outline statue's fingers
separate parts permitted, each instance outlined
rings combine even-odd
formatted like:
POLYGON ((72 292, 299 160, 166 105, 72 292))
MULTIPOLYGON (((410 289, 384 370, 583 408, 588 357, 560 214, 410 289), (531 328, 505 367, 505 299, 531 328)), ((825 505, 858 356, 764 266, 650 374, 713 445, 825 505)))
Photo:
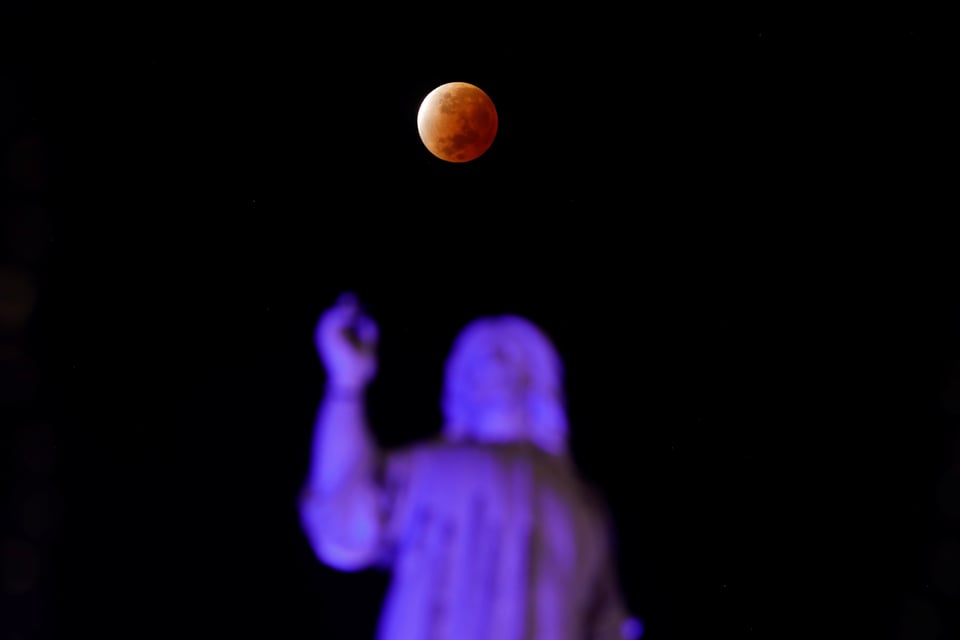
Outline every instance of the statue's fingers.
POLYGON ((337 299, 336 304, 337 307, 359 308, 359 302, 355 293, 350 291, 345 291, 340 294, 337 299))
POLYGON ((324 339, 336 339, 336 337, 355 322, 358 311, 356 304, 348 299, 341 303, 339 302, 335 305, 327 310, 321 317, 317 328, 317 332, 320 337, 324 339))
POLYGON ((355 328, 357 336, 362 343, 370 345, 376 345, 379 337, 379 331, 376 322, 370 317, 362 314, 357 320, 355 324, 355 328))

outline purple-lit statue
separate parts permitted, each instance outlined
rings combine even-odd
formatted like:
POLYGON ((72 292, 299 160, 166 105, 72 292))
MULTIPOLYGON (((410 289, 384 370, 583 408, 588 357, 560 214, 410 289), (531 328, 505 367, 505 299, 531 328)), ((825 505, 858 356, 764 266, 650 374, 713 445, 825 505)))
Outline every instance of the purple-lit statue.
POLYGON ((441 440, 391 452, 379 450, 365 422, 364 391, 376 372, 377 327, 351 296, 343 296, 319 321, 315 341, 329 377, 317 420, 311 466, 300 503, 303 528, 321 561, 345 571, 391 564, 394 574, 377 635, 382 640, 619 640, 641 636, 640 621, 630 618, 617 587, 607 514, 593 493, 578 478, 567 451, 561 363, 548 339, 527 320, 511 316, 480 319, 469 325, 457 339, 447 364, 443 402, 445 421, 441 440))

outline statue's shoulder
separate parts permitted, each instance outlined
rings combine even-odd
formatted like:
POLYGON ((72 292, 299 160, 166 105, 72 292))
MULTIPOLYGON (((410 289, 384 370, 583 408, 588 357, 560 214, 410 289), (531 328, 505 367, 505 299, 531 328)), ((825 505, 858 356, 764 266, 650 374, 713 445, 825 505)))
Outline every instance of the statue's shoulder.
POLYGON ((386 466, 404 473, 412 473, 429 469, 439 469, 453 467, 485 455, 483 448, 473 445, 447 442, 440 437, 415 443, 389 451, 386 455, 386 466))
POLYGON ((599 521, 605 520, 610 510, 604 494, 599 487, 585 478, 570 457, 555 456, 550 454, 542 454, 539 458, 539 468, 545 472, 540 475, 549 479, 548 483, 560 491, 585 515, 599 521))

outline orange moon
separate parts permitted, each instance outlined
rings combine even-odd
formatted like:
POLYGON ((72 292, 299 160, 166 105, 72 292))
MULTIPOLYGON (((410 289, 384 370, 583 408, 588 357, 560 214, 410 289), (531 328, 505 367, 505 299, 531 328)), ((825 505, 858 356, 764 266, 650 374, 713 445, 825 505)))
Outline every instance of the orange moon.
POLYGON ((493 103, 486 93, 472 84, 461 82, 452 82, 440 86, 429 93, 421 103, 417 118, 417 125, 421 140, 431 153, 442 160, 461 163, 473 160, 485 153, 494 141, 498 126, 498 116, 493 103))

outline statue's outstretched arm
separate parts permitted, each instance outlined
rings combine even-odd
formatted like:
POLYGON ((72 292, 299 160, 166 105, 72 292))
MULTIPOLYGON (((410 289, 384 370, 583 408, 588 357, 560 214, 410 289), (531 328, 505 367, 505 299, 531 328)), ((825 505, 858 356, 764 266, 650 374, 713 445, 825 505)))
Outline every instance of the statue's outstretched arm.
POLYGON ((355 298, 345 294, 319 320, 315 336, 316 346, 327 373, 327 384, 316 419, 309 470, 299 503, 302 525, 314 550, 323 562, 341 570, 355 570, 368 566, 378 558, 382 544, 381 497, 375 478, 379 452, 367 423, 365 404, 365 390, 376 373, 377 328, 374 322, 363 314, 355 298))

